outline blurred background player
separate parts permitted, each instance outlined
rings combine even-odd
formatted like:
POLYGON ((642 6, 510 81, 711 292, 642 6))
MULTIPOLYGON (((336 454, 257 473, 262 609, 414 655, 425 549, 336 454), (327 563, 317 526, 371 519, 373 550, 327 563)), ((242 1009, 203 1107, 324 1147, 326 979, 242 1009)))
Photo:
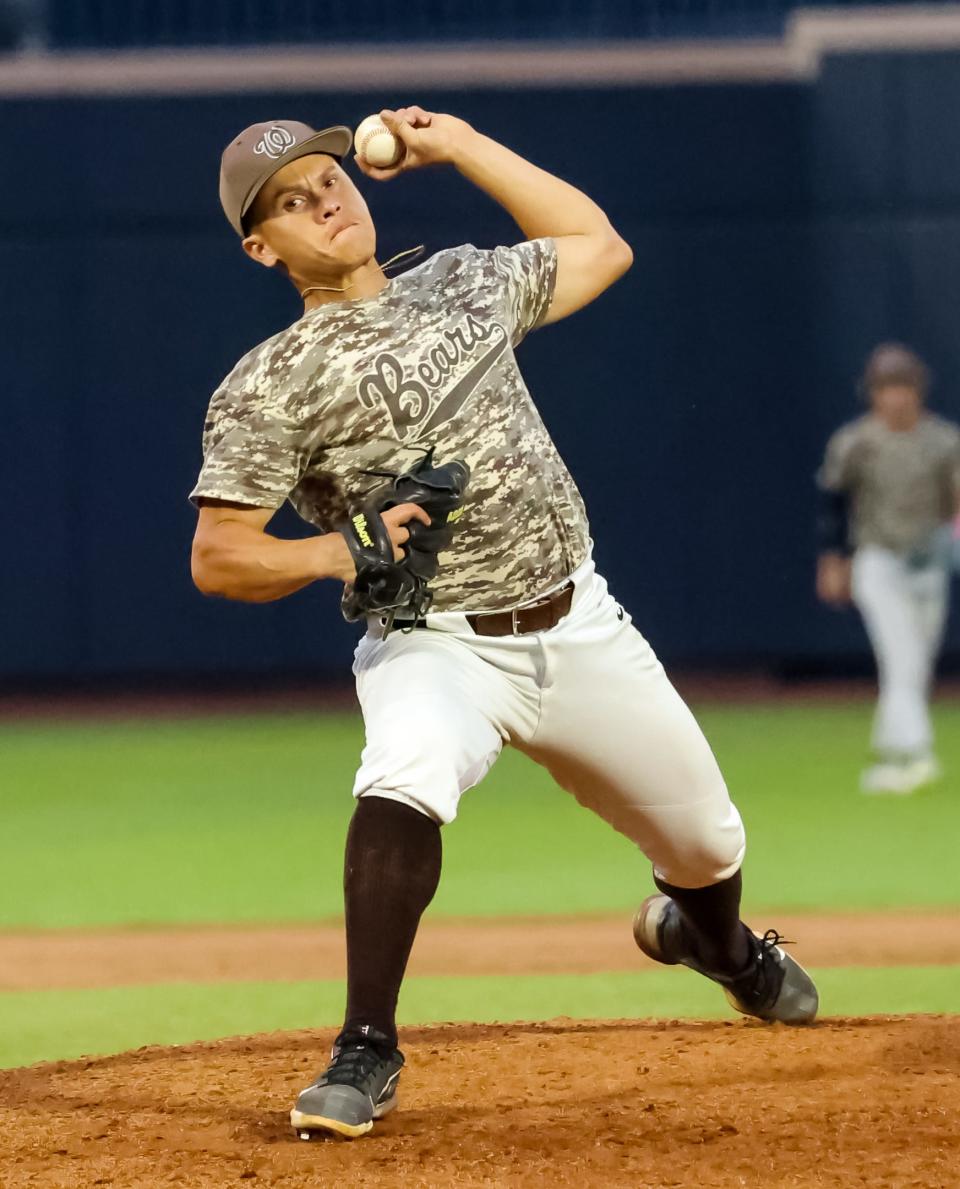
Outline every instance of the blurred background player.
POLYGON ((829 440, 818 479, 821 497, 817 591, 822 601, 839 607, 853 600, 862 616, 878 664, 879 696, 871 741, 876 761, 861 774, 861 789, 867 793, 910 793, 940 776, 928 704, 935 665, 947 616, 952 542, 960 531, 960 428, 925 409, 930 375, 924 362, 909 348, 895 342, 877 345, 867 360, 861 384, 870 411, 837 430, 829 440))

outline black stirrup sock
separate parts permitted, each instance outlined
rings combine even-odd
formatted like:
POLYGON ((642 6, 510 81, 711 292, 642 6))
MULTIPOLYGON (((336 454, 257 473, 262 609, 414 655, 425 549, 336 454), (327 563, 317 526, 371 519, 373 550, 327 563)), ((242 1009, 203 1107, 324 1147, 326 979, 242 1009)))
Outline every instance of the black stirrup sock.
POLYGON ((702 888, 690 889, 676 887, 665 882, 655 875, 654 880, 658 888, 675 902, 680 912, 684 927, 697 960, 712 973, 737 974, 744 970, 752 954, 745 926, 741 923, 739 915, 742 887, 742 878, 740 870, 723 881, 702 888))
POLYGON ((344 879, 348 979, 345 1030, 370 1027, 386 1035, 395 1047, 397 1038, 395 1016, 399 991, 421 915, 432 899, 440 878, 442 850, 440 827, 433 819, 404 803, 370 794, 359 800, 347 834, 344 879))

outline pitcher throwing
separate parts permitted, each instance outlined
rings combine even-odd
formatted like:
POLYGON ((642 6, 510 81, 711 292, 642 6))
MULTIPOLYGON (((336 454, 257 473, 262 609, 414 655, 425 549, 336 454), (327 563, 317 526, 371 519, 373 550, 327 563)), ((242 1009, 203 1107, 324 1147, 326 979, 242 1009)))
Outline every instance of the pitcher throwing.
POLYGON ((412 107, 380 113, 406 150, 392 168, 358 167, 380 182, 425 165, 450 165, 510 212, 524 242, 486 252, 468 245, 443 251, 392 280, 376 260, 376 234, 365 202, 341 164, 352 138, 344 126, 320 131, 283 119, 247 128, 223 154, 220 195, 227 217, 251 259, 286 275, 304 299, 304 316, 243 358, 212 398, 205 434, 203 467, 193 497, 200 510, 192 557, 195 582, 203 592, 252 602, 281 598, 321 578, 346 583, 345 608, 368 618, 353 664, 367 737, 353 791, 357 802, 346 843, 344 887, 348 962, 347 1013, 327 1070, 300 1094, 290 1118, 298 1133, 359 1137, 394 1106, 401 1066, 395 1018, 399 990, 418 924, 439 883, 442 827, 455 818, 461 795, 480 782, 507 743, 546 767, 562 787, 634 842, 652 862, 659 894, 643 902, 633 926, 638 946, 661 963, 686 965, 718 983, 737 1010, 764 1020, 806 1024, 817 1014, 816 987, 771 931, 759 938, 739 920, 744 830, 709 746, 648 645, 594 567, 588 523, 580 494, 537 413, 517 366, 515 349, 527 333, 569 316, 601 294, 631 266, 632 252, 592 200, 455 118, 412 107), (286 542, 266 533, 271 517, 286 498, 320 535, 286 542), (442 506, 419 493, 425 469, 441 468, 455 488, 442 506), (428 576, 408 598, 418 564, 428 576))

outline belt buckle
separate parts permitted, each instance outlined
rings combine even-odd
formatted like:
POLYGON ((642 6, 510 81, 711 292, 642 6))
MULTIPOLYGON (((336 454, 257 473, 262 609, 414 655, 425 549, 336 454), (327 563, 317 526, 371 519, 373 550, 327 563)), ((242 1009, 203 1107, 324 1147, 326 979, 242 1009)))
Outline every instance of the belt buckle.
POLYGON ((514 636, 521 634, 519 628, 519 607, 514 607, 511 611, 511 634, 514 636))

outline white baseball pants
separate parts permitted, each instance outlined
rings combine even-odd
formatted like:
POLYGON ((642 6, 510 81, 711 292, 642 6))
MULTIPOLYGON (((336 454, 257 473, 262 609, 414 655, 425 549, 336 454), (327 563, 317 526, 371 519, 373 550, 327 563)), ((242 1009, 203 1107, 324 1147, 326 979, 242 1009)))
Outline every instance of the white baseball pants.
POLYGON ((649 644, 632 625, 589 560, 574 573, 575 590, 570 613, 550 631, 513 637, 476 636, 461 613, 430 614, 427 628, 385 637, 376 621, 357 647, 354 669, 367 732, 353 796, 377 795, 408 803, 443 824, 454 820, 461 795, 482 780, 506 743, 514 746, 548 769, 561 786, 631 840, 651 859, 659 876, 678 887, 702 887, 727 878, 740 868, 746 847, 743 827, 712 752, 692 715, 670 683, 649 644))
POLYGON ((879 695, 872 736, 873 748, 881 755, 895 756, 927 753, 932 749, 933 735, 928 706, 937 655, 941 645, 948 606, 949 575, 944 567, 935 564, 913 569, 902 555, 876 546, 863 546, 853 557, 852 590, 854 601, 861 614, 874 652, 878 669, 879 695))

